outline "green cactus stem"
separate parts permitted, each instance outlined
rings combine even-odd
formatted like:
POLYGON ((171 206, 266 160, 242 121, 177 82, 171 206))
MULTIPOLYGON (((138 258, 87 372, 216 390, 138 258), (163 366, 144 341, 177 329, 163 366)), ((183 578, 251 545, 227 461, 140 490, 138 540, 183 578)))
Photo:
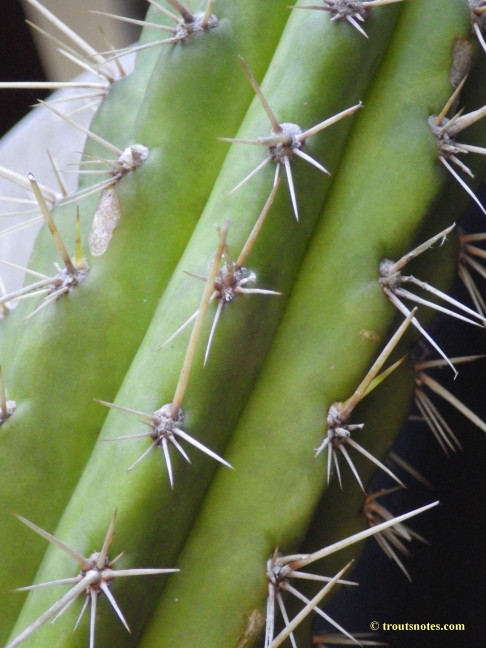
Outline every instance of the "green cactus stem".
MULTIPOLYGON (((60 285, 41 303, 23 302, 7 314, 0 330, 0 349, 8 394, 18 405, 7 419, 7 396, 3 394, 0 439, 3 485, 0 493, 1 589, 29 589, 28 595, 3 593, 0 639, 10 646, 94 646, 108 645, 162 648, 196 643, 207 648, 260 645, 273 648, 290 639, 303 645, 308 619, 301 626, 276 614, 282 592, 296 593, 278 572, 296 559, 295 570, 332 552, 324 548, 367 527, 361 504, 375 466, 403 484, 383 462, 405 418, 417 381, 409 361, 398 361, 421 334, 453 368, 453 361, 427 332, 430 305, 466 321, 461 326, 484 324, 484 315, 447 297, 458 256, 452 229, 475 185, 466 190, 446 174, 456 154, 449 139, 466 125, 468 115, 448 117, 467 91, 481 103, 478 70, 451 89, 449 79, 454 43, 471 35, 470 13, 466 1, 344 2, 289 8, 279 0, 216 0, 194 10, 172 0, 150 4, 133 74, 111 82, 87 135, 78 193, 48 205, 41 187, 32 186, 50 227, 66 242, 74 239, 74 217, 79 203, 83 252, 90 270, 79 277, 79 242, 74 262, 63 245, 62 260, 78 281, 60 285), (117 565, 118 575, 158 573, 157 579, 115 579, 107 552, 115 531, 105 523, 117 510, 117 545, 128 549, 117 565), (332 482, 337 449, 353 469, 332 482), (296 555, 307 531, 313 558, 296 555), (60 580, 73 586, 67 593, 39 585, 60 580), (92 611, 79 621, 84 589, 92 611), (51 542, 49 549, 31 538, 32 530, 51 542), (105 536, 101 558, 87 559, 105 536), (73 575, 72 557, 82 566, 80 575, 73 575), (316 522, 316 510, 333 513, 316 522), (379 374, 389 354, 391 368, 379 374), (180 573, 164 577, 167 565, 180 573), (346 447, 360 451, 351 460, 346 447), (400 273, 410 260, 411 274, 400 273)), ((298 593, 307 615, 341 578, 351 551, 324 565, 331 584, 316 570, 319 592, 298 593)), ((35 243, 28 270, 46 276, 52 270, 54 243, 45 227, 35 243)), ((99 55, 102 66, 127 52, 99 55)), ((484 430, 472 408, 460 411, 484 430)), ((472 165, 481 174, 481 159, 472 165)))

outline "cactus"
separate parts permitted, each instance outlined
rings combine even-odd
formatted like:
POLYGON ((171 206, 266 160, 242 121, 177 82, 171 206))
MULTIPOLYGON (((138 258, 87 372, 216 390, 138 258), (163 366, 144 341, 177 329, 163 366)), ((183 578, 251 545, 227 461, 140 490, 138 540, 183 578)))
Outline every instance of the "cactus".
MULTIPOLYGON (((435 0, 299 3, 290 8, 279 0, 215 0, 193 11, 176 0, 151 2, 131 73, 119 75, 127 49, 95 55, 84 46, 83 64, 98 71, 99 106, 87 130, 55 102, 43 104, 44 113, 87 136, 76 192, 56 197, 26 169, 26 181, 2 171, 29 191, 46 223, 33 245, 25 287, 2 296, 1 363, 3 374, 0 449, 2 460, 0 590, 30 590, 2 595, 1 641, 7 645, 106 646, 180 646, 197 641, 202 647, 303 645, 309 641, 310 611, 325 617, 322 601, 344 574, 346 561, 359 554, 358 541, 375 534, 386 551, 411 535, 402 521, 433 506, 432 501, 395 521, 367 486, 376 467, 400 487, 413 478, 384 462, 409 410, 412 393, 443 449, 452 453, 460 442, 425 393, 426 387, 485 432, 482 419, 427 372, 437 366, 454 378, 464 359, 450 358, 446 347, 427 332, 434 309, 453 317, 457 327, 485 325, 482 297, 466 267, 477 252, 467 234, 455 239, 454 222, 461 218, 471 196, 483 211, 472 176, 485 172, 480 155, 461 162, 461 153, 484 153, 480 127, 485 97, 479 82, 484 69, 484 51, 472 40, 481 33, 481 4, 435 0), (464 304, 448 295, 459 261, 460 274, 473 297, 464 304), (410 360, 409 351, 418 338, 424 339, 438 360, 410 360), (305 610, 299 615, 286 596, 293 593, 305 610), (296 589, 289 579, 301 577, 305 585, 296 589), (470 143, 463 142, 462 130, 470 126, 470 143)), ((338 620, 329 622, 355 644, 363 628, 344 628, 338 620)))

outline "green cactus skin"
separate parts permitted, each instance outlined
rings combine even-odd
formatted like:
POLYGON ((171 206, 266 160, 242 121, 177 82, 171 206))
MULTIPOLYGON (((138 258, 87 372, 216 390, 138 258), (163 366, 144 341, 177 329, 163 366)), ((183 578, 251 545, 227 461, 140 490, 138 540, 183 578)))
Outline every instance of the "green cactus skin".
MULTIPOLYGON (((26 324, 22 320, 33 306, 25 303, 7 321, 2 336, 2 361, 9 390, 19 402, 17 416, 4 426, 1 442, 2 462, 13 473, 2 493, 2 509, 22 510, 26 516, 36 517, 41 527, 58 520, 107 412, 92 401, 96 397, 113 398, 155 308, 158 296, 179 257, 204 204, 204 192, 184 198, 188 183, 195 186, 202 177, 210 178, 209 187, 225 154, 225 147, 215 139, 223 127, 230 132, 236 127, 251 97, 252 89, 240 71, 236 56, 240 47, 240 38, 249 38, 258 24, 263 29, 271 19, 274 25, 273 38, 277 40, 280 28, 289 11, 277 6, 271 17, 257 8, 250 12, 248 4, 230 2, 228 10, 221 4, 222 16, 229 14, 215 30, 186 44, 196 49, 193 68, 215 69, 206 80, 198 73, 200 88, 188 72, 184 82, 178 66, 188 66, 175 60, 173 48, 157 50, 158 67, 164 89, 155 94, 153 79, 148 87, 155 96, 143 97, 142 114, 153 113, 156 105, 159 123, 166 123, 169 118, 163 108, 162 96, 170 116, 170 132, 174 138, 187 130, 187 120, 190 113, 202 148, 193 151, 194 179, 182 174, 173 176, 174 166, 170 158, 163 164, 165 172, 155 163, 162 147, 157 145, 157 136, 166 146, 164 131, 155 123, 149 128, 151 153, 147 167, 136 170, 139 177, 124 178, 132 188, 126 201, 120 185, 119 198, 124 217, 110 248, 110 254, 90 261, 91 269, 82 290, 57 303, 54 309, 45 309, 26 324), (228 85, 238 99, 232 112, 221 106, 219 117, 216 106, 206 103, 207 111, 200 102, 207 93, 220 95, 220 88, 228 85), (19 481, 15 478, 26 455, 37 454, 42 443, 43 453, 19 481), (29 493, 43 491, 50 503, 42 512, 29 493), (153 197, 138 184, 146 173, 153 197), (171 106, 184 103, 188 113, 173 111, 171 106), (203 164, 211 150, 214 154, 214 164, 203 164), (81 402, 84 415, 79 419, 75 413, 81 402), (133 184, 140 187, 138 198, 133 195, 133 184), (99 324, 108 315, 106 328, 99 324), (136 210, 126 203, 131 201, 137 204, 136 210), (170 220, 164 213, 165 208, 172 214, 170 220), (36 373, 41 366, 43 378, 36 373), (153 211, 153 219, 146 218, 153 211)), ((49 235, 44 231, 31 258, 32 268, 52 273, 52 264, 58 257, 49 235)), ((9 566, 2 574, 2 590, 7 590, 20 565, 32 578, 41 553, 31 552, 31 565, 18 549, 13 549, 9 566)), ((75 208, 70 205, 54 215, 64 240, 73 241, 75 208)), ((271 50, 272 37, 265 42, 259 59, 249 51, 248 56, 257 73, 265 64, 271 50)), ((2 529, 3 545, 13 532, 12 520, 8 520, 2 529)), ((113 101, 123 116, 125 105, 117 90, 113 101)), ((82 217, 88 212, 98 198, 80 204, 82 217)), ((83 231, 85 246, 91 218, 84 217, 83 231)), ((179 59, 189 58, 184 44, 179 59)), ((110 110, 110 94, 103 109, 110 110)), ((131 97, 134 81, 126 88, 131 97)), ((127 145, 138 142, 128 138, 127 145)))
MULTIPOLYGON (((185 345, 181 345, 177 356, 166 359, 162 353, 154 356, 154 351, 197 306, 200 287, 193 279, 187 279, 180 270, 176 276, 175 287, 169 290, 169 294, 159 308, 157 321, 162 322, 163 328, 156 324, 150 329, 156 332, 148 334, 144 346, 147 350, 142 357, 146 358, 133 381, 143 398, 141 402, 132 400, 135 394, 132 386, 128 390, 129 396, 121 397, 120 402, 124 405, 152 412, 171 397, 180 368, 185 345), (166 386, 156 387, 156 382, 162 382, 166 386), (187 297, 190 307, 183 307, 187 297), (160 391, 164 396, 160 402, 160 391), (168 365, 169 360, 173 368, 168 365), (171 372, 173 377, 169 380, 171 372)), ((262 232, 262 240, 266 239, 266 246, 273 250, 273 259, 269 257, 264 269, 256 268, 263 286, 277 282, 280 288, 289 287, 291 274, 298 266, 298 261, 302 253, 305 237, 299 247, 294 244, 298 229, 288 205, 288 198, 282 189, 273 209, 277 212, 268 224, 270 233, 262 232), (296 258, 293 271, 288 252, 286 265, 278 269, 282 254, 291 247, 296 258), (273 243, 280 238, 279 247, 273 243)), ((231 341, 227 343, 226 347, 241 353, 232 359, 235 368, 245 362, 246 370, 240 381, 247 380, 247 385, 235 382, 231 396, 213 388, 208 373, 212 367, 228 366, 229 359, 224 352, 222 358, 217 357, 215 348, 205 373, 201 379, 194 377, 193 384, 201 386, 207 393, 196 394, 194 400, 206 403, 198 426, 205 431, 206 443, 213 448, 215 440, 221 437, 221 419, 214 419, 213 411, 224 413, 226 429, 231 430, 231 424, 228 420, 231 398, 241 402, 243 389, 248 390, 251 376, 248 354, 242 337, 240 346, 235 348, 231 341), (220 402, 215 402, 216 395, 220 397, 220 402)), ((337 85, 331 75, 336 73, 335 58, 343 51, 341 38, 328 50, 334 57, 322 57, 322 71, 316 65, 316 98, 312 102, 312 96, 303 87, 300 94, 294 93, 296 109, 287 108, 294 119, 310 125, 350 104, 359 101, 359 83, 353 88, 342 86, 345 94, 341 96, 336 92, 329 94, 327 102, 321 98, 317 78, 325 79, 330 86, 337 85), (310 106, 300 117, 299 108, 307 99, 310 106)), ((222 188, 213 201, 213 212, 210 207, 199 228, 203 234, 195 239, 192 252, 188 251, 180 265, 181 269, 188 269, 204 273, 206 265, 213 252, 215 240, 212 224, 220 219, 220 210, 227 192, 247 171, 248 159, 240 147, 234 154, 231 164, 226 164, 231 179, 222 183, 222 188)), ((272 172, 268 171, 266 179, 254 178, 250 199, 243 190, 235 195, 227 208, 232 217, 232 223, 229 235, 229 244, 235 252, 240 249, 268 193, 272 172), (260 183, 259 194, 254 188, 260 183)), ((329 181, 317 172, 313 172, 311 185, 307 186, 300 182, 300 188, 304 190, 304 195, 299 197, 302 209, 306 209, 306 220, 299 225, 301 236, 310 236, 313 223, 312 212, 317 217, 318 210, 313 204, 319 194, 324 192, 329 181), (305 192, 313 199, 305 201, 305 192)), ((301 25, 308 25, 306 31, 313 27, 314 40, 307 39, 307 48, 302 48, 300 57, 293 57, 294 75, 298 78, 303 65, 302 58, 312 56, 321 39, 321 21, 314 27, 309 15, 298 14, 293 20, 296 25, 285 42, 292 43, 295 33, 301 31, 301 25)), ((284 299, 270 300, 257 296, 248 298, 246 306, 254 309, 245 316, 248 322, 247 343, 255 336, 255 317, 262 317, 262 309, 283 309, 284 299)), ((317 157, 326 156, 326 164, 330 165, 338 150, 337 139, 331 134, 321 145, 317 144, 312 152, 317 157)), ((253 110, 256 115, 246 134, 268 132, 267 118, 263 114, 260 106, 253 110)), ((121 451, 106 444, 101 444, 101 452, 94 454, 95 461, 101 460, 103 466, 113 462, 113 452, 121 451), (102 458, 107 453, 109 458, 102 458)), ((116 475, 121 483, 109 492, 120 494, 120 489, 128 486, 127 499, 132 500, 132 487, 122 470, 116 475)), ((108 438, 122 434, 121 425, 128 425, 127 434, 133 430, 133 421, 121 420, 117 413, 114 423, 116 431, 106 433, 108 438)), ((363 79, 371 77, 383 45, 376 39, 377 54, 364 60, 369 75, 363 79)), ((169 511, 173 505, 161 506, 161 496, 158 492, 153 504, 156 511, 169 511)), ((354 61, 356 47, 364 47, 362 40, 355 43, 351 41, 349 61, 354 61)), ((279 110, 278 94, 272 93, 271 88, 267 95, 275 110, 279 110)), ((136 444, 122 449, 123 451, 140 454, 136 444)), ((263 356, 253 342, 255 363, 263 356)), ((303 169, 297 168, 295 175, 296 184, 300 181, 303 169)), ((104 387, 98 397, 109 399, 110 395, 104 387)), ((243 313, 238 313, 236 323, 244 329, 242 322, 243 313)), ((272 331, 268 327, 264 332, 267 345, 272 331)), ((174 494, 167 488, 166 497, 173 503, 174 494)), ((119 462, 125 467, 133 463, 131 458, 119 462)), ((93 485, 96 497, 99 486, 97 481, 93 485)), ((239 75, 247 83, 242 70, 238 70, 239 75)), ((255 375, 259 367, 256 363, 252 375, 255 375)), ((189 403, 189 413, 196 408, 189 403)), ((231 316, 231 309, 227 309, 226 317, 231 316)), ((101 501, 104 515, 106 502, 101 501)), ((152 479, 147 483, 152 492, 152 479)), ((283 97, 288 104, 287 91, 283 97)), ((181 523, 180 534, 185 533, 181 523)), ((289 66, 288 73, 290 78, 292 70, 289 66)), ((278 88, 278 78, 273 82, 278 88)), ((226 145, 219 143, 223 151, 226 145)), ((340 139, 344 136, 341 128, 340 139)), ((158 517, 154 511, 154 521, 158 517)), ((220 329, 218 336, 224 334, 220 329)), ((190 419, 185 419, 190 426, 190 419)), ((193 478, 188 473, 188 480, 193 478)), ((237 309, 241 304, 235 303, 237 309)), ((196 499, 191 508, 196 505, 196 499)), ((221 438, 219 443, 223 446, 221 438)))
MULTIPOLYGON (((449 57, 449 47, 439 45, 455 35, 457 27, 457 7, 451 12, 449 25, 443 23, 444 33, 435 28, 434 39, 429 35, 430 48, 418 55, 418 45, 435 22, 435 6, 428 2, 427 10, 413 3, 404 8, 386 61, 365 101, 366 109, 358 116, 355 129, 304 263, 274 344, 225 457, 235 466, 235 473, 217 472, 200 515, 179 561, 181 577, 170 581, 142 643, 143 647, 182 644, 197 632, 201 645, 213 646, 233 645, 241 629, 242 613, 261 606, 265 594, 263 564, 276 546, 286 550, 298 539, 322 487, 323 474, 307 449, 319 445, 328 405, 349 395, 359 378, 356 374, 347 382, 366 352, 357 331, 363 327, 375 330, 393 314, 375 281, 378 260, 397 244, 403 245, 403 224, 426 213, 439 183, 433 148, 422 123, 431 102, 441 104, 440 94, 448 91, 434 71, 449 57), (396 184, 386 180, 400 175, 402 187, 424 185, 406 200, 400 200, 396 184), (409 144, 397 156, 395 124, 405 125, 409 144), (380 195, 374 180, 383 188, 393 186, 394 202, 380 195), (359 259, 349 245, 353 236, 360 240, 359 259), (411 82, 423 72, 428 79, 427 87, 411 82), (352 368, 339 361, 345 350, 353 360, 352 368), (376 227, 378 241, 369 235, 371 227, 376 227), (199 588, 189 575, 197 573, 199 588), (281 456, 290 458, 286 470, 281 456), (317 364, 314 349, 320 349, 317 364), (325 312, 326 327, 321 324, 325 312), (206 588, 205 583, 219 584, 206 588), (305 331, 303 338, 295 332, 305 331)), ((332 523, 338 537, 338 519, 332 523)), ((359 370, 369 365, 369 358, 359 370)))
MULTIPOLYGON (((20 402, 16 415, 1 428, 0 442, 19 444, 7 469, 2 497, 7 505, 52 532, 65 506, 56 535, 85 555, 98 545, 114 509, 118 509, 117 548, 127 550, 122 566, 180 566, 182 573, 171 577, 163 591, 163 580, 117 584, 116 597, 132 628, 129 636, 106 604, 98 606, 97 645, 181 646, 194 641, 214 648, 237 644, 245 613, 256 607, 263 610, 266 560, 278 544, 283 551, 294 548, 305 532, 325 484, 325 461, 313 457, 322 439, 328 405, 351 394, 381 345, 360 338, 359 330, 375 331, 382 340, 396 314, 378 286, 377 269, 382 256, 396 257, 409 249, 428 216, 434 233, 444 225, 431 208, 444 183, 427 117, 447 100, 451 45, 456 35, 470 29, 465 4, 417 0, 402 7, 375 11, 368 25, 369 44, 346 25, 330 23, 325 12, 292 12, 261 88, 278 117, 308 127, 363 98, 366 108, 356 117, 311 138, 310 154, 333 171, 333 183, 300 161, 292 167, 301 217, 295 223, 284 181, 247 264, 258 273, 258 286, 284 291, 285 297, 245 296, 224 308, 206 369, 202 367, 203 349, 197 355, 185 401, 185 429, 231 462, 233 472, 190 448, 192 466, 172 452, 176 488, 171 490, 159 451, 154 451, 127 476, 124 470, 146 449, 147 441, 105 442, 114 437, 141 431, 135 419, 112 410, 92 447, 106 412, 93 398, 111 400, 126 372, 116 403, 150 413, 172 399, 186 346, 185 332, 162 352, 156 349, 197 307, 201 286, 182 271, 205 273, 217 243, 212 225, 231 217, 227 243, 236 258, 271 188, 273 169, 268 168, 229 198, 226 193, 262 158, 262 151, 233 145, 215 183, 226 149, 214 136, 233 136, 252 93, 235 56, 240 52, 260 79, 279 36, 285 13, 277 2, 281 23, 263 43, 248 33, 263 16, 259 4, 216 3, 221 26, 188 43, 161 50, 127 144, 141 141, 152 150, 148 162, 117 185, 123 219, 105 256, 90 260, 91 274, 76 293, 41 311, 21 333, 19 346, 5 358, 18 364, 7 375, 10 393, 20 402), (31 500, 17 492, 15 475, 22 472, 36 442, 36 464, 28 463, 29 491, 40 494, 31 500), (217 57, 220 76, 199 81, 207 99, 203 112, 193 81, 217 57), (219 102, 224 74, 232 100, 230 112, 219 102), (192 150, 195 129, 197 138, 193 176, 189 178, 187 150, 192 150), (382 66, 376 71, 397 14, 400 18, 382 66), (127 332, 120 360, 113 364, 121 329, 127 332), (201 217, 164 293, 163 289, 202 211, 201 217), (150 117, 160 110, 164 130, 156 133, 150 117), (54 375, 69 396, 52 392, 54 375), (109 359, 110 379, 100 369, 109 359), (322 59, 316 60, 317 42, 322 46, 322 59), (37 420, 47 420, 45 434, 37 420)), ((6 538, 20 537, 1 573, 9 587, 27 584, 39 562, 42 544, 8 518, 0 526, 6 538)), ((55 625, 40 629, 25 645, 86 646, 85 623, 72 635, 76 604, 55 625)), ((377 456, 384 455, 404 416, 412 384, 406 368, 396 375, 402 396, 390 413, 390 425, 378 440, 367 422, 367 438, 377 456)), ((2 631, 12 639, 59 596, 43 589, 30 595, 12 631, 19 604, 7 602, 12 612, 2 623, 2 631)), ((39 582, 72 574, 72 561, 50 546, 35 580, 39 582)), ((237 137, 263 136, 270 130, 260 105, 255 100, 244 119, 237 137)), ((350 482, 337 496, 342 510, 353 510, 360 490, 350 482)), ((349 518, 333 521, 334 540, 348 529, 349 518)), ((52 262, 42 249, 34 254, 33 265, 52 262)), ((14 344, 14 325, 8 324, 2 344, 14 344)), ((110 95, 96 121, 101 125, 109 108, 110 95)), ((367 480, 371 467, 359 464, 367 480)))

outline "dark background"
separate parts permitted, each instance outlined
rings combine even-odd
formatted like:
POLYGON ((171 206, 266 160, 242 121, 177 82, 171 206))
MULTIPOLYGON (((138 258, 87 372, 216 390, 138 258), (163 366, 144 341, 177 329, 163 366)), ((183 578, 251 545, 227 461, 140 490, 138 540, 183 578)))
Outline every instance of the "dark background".
MULTIPOLYGON (((395 516, 436 500, 440 500, 440 506, 406 523, 429 541, 427 545, 416 540, 406 544, 412 555, 411 559, 400 557, 412 578, 411 584, 399 569, 382 551, 373 539, 369 539, 352 578, 360 583, 358 588, 343 588, 325 609, 327 613, 351 632, 368 632, 371 622, 403 624, 465 624, 465 631, 396 631, 375 633, 374 637, 394 648, 460 648, 484 646, 486 635, 486 525, 485 521, 486 485, 486 435, 448 404, 435 399, 438 409, 451 426, 464 449, 447 459, 424 422, 409 420, 394 449, 433 485, 432 491, 400 471, 396 473, 407 483, 408 489, 381 501, 395 516)), ((486 353, 486 333, 483 328, 459 324, 447 316, 438 316, 428 331, 450 357, 486 353)), ((486 421, 486 358, 459 366, 459 375, 455 381, 447 380, 447 370, 430 374, 486 421)), ((474 206, 468 210, 462 223, 467 232, 485 232, 484 215, 474 206)), ((375 474, 370 491, 393 487, 391 480, 385 475, 375 474)), ((462 284, 457 279, 452 296, 469 305, 470 301, 462 284)), ((485 205, 486 191, 484 185, 480 197, 485 205)), ((479 287, 486 288, 486 280, 478 279, 479 287)), ((325 626, 317 620, 316 626, 319 630, 325 626)))
MULTIPOLYGON (((38 58, 28 26, 25 24, 21 6, 18 1, 7 0, 2 8, 0 19, 0 77, 2 81, 29 80, 45 80, 44 72, 38 58)), ((44 98, 46 93, 21 90, 2 90, 0 94, 0 135, 2 135, 24 115, 28 112, 30 106, 35 103, 38 98, 44 98)))

